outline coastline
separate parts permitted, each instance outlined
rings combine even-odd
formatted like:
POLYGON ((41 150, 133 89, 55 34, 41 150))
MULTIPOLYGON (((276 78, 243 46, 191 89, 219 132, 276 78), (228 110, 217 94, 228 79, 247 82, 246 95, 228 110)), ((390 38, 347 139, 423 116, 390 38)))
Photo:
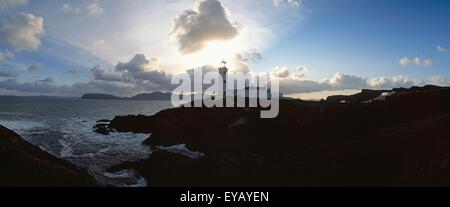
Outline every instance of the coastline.
POLYGON ((338 186, 405 186, 416 185, 421 186, 450 185, 446 172, 448 172, 450 137, 450 89, 431 86, 393 89, 391 94, 383 100, 373 99, 386 92, 366 90, 353 96, 344 96, 334 97, 322 102, 305 102, 297 100, 280 100, 280 116, 272 120, 258 120, 258 109, 240 108, 175 108, 162 111, 153 116, 120 116, 113 119, 109 128, 121 132, 143 132, 153 134, 143 144, 151 146, 154 153, 147 159, 135 162, 126 162, 108 170, 112 172, 127 168, 135 169, 155 186, 338 186), (204 153, 204 157, 194 159, 183 155, 157 150, 159 146, 167 147, 184 143, 189 150, 204 153), (445 146, 441 149, 437 149, 432 146, 445 146), (352 100, 343 102, 337 99, 352 100))

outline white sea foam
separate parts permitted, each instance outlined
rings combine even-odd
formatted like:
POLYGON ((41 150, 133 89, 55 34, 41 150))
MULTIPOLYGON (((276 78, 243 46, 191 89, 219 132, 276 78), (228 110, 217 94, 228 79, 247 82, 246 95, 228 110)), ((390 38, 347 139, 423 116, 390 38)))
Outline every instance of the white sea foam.
POLYGON ((146 179, 142 177, 140 177, 137 182, 137 183, 133 185, 129 185, 126 187, 147 187, 148 185, 148 183, 146 179))
POLYGON ((60 152, 60 157, 65 158, 74 156, 73 155, 73 148, 68 144, 67 144, 65 140, 61 139, 59 139, 58 142, 62 147, 61 151, 60 152))
POLYGON ((126 169, 124 170, 112 173, 106 172, 108 173, 104 173, 104 176, 111 179, 117 179, 128 180, 129 184, 123 184, 118 186, 121 187, 147 187, 148 183, 146 179, 139 175, 136 171, 130 169, 126 169))
POLYGON ((180 154, 194 159, 201 158, 205 156, 205 154, 197 151, 192 151, 187 148, 186 144, 180 144, 178 145, 171 146, 169 147, 158 147, 158 149, 168 152, 174 153, 176 154, 180 154))
POLYGON ((29 130, 35 128, 41 128, 45 127, 44 124, 38 122, 17 120, 0 120, 0 125, 6 126, 5 127, 15 131, 20 132, 27 130, 29 130))
POLYGON ((120 171, 114 173, 110 173, 108 172, 103 174, 107 177, 110 178, 127 178, 132 177, 132 171, 131 171, 128 169, 120 171))

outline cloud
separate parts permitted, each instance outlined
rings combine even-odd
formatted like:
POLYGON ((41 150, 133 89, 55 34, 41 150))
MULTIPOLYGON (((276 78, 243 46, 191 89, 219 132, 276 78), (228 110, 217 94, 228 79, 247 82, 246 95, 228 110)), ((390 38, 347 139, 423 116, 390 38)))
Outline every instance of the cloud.
POLYGON ((237 54, 236 57, 238 59, 247 62, 256 62, 263 59, 263 57, 261 53, 257 52, 246 52, 242 54, 237 54))
POLYGON ((95 3, 89 4, 86 8, 87 11, 90 15, 95 16, 99 16, 103 14, 104 10, 96 1, 95 3))
POLYGON ((367 87, 367 80, 360 77, 355 76, 351 75, 343 74, 339 72, 338 72, 331 78, 326 80, 324 83, 329 85, 334 89, 358 89, 362 88, 367 87))
POLYGON ((424 84, 422 82, 411 79, 409 77, 401 75, 389 77, 364 78, 352 75, 340 73, 340 72, 335 73, 332 77, 320 81, 310 80, 306 80, 304 71, 307 71, 303 66, 299 66, 292 72, 283 67, 275 67, 271 73, 276 72, 280 75, 279 79, 280 87, 280 92, 284 94, 290 94, 303 93, 327 91, 345 90, 350 89, 356 90, 367 89, 389 89, 401 87, 409 87, 424 84))
POLYGON ((0 0, 0 10, 6 9, 12 7, 20 6, 28 3, 28 0, 0 0))
MULTIPOLYGON (((153 71, 149 74, 152 74, 151 78, 144 80, 144 78, 136 79, 130 76, 128 69, 132 64, 123 63, 119 66, 128 65, 127 70, 106 69, 98 65, 91 70, 92 78, 88 83, 76 83, 72 85, 57 85, 52 78, 22 83, 14 79, 0 81, 0 89, 13 90, 20 92, 24 92, 46 94, 57 94, 75 96, 87 93, 108 93, 118 95, 127 96, 145 92, 156 91, 170 91, 177 86, 170 84, 170 75, 160 71, 153 71)), ((284 94, 291 94, 352 89, 356 90, 367 89, 388 89, 402 87, 410 87, 416 85, 424 85, 425 81, 418 81, 402 75, 387 77, 364 78, 339 72, 328 78, 321 81, 309 80, 305 79, 305 71, 308 71, 302 66, 297 66, 294 70, 289 70, 284 67, 276 67, 270 72, 279 74, 280 92, 284 94)), ((431 84, 444 86, 449 84, 443 76, 434 76, 428 79, 431 84)), ((212 66, 201 67, 204 72, 217 71, 217 68, 212 66)), ((16 76, 12 73, 0 72, 0 76, 4 76, 13 78, 16 76)), ((186 70, 189 75, 193 76, 193 70, 186 70)), ((142 71, 140 70, 130 70, 133 71, 142 71)))
POLYGON ((437 75, 435 76, 434 76, 430 78, 431 82, 431 84, 439 86, 449 86, 449 82, 441 75, 437 75))
POLYGON ((77 69, 71 69, 67 71, 68 73, 72 74, 76 74, 80 71, 77 69))
POLYGON ((101 39, 99 40, 97 40, 92 43, 92 46, 95 47, 99 47, 105 45, 105 40, 101 39))
POLYGON ((156 63, 158 59, 153 59, 149 60, 144 54, 136 54, 130 61, 125 63, 121 62, 119 62, 116 66, 116 70, 119 71, 126 71, 131 73, 135 73, 148 71, 153 69, 156 67, 158 67, 156 63))
POLYGON ((60 11, 64 13, 79 13, 81 12, 81 8, 77 7, 76 8, 71 6, 70 4, 65 4, 61 6, 60 11))
POLYGON ((40 63, 36 63, 34 64, 33 64, 28 67, 28 71, 34 71, 38 70, 42 68, 42 64, 40 63))
POLYGON ((246 74, 250 72, 250 65, 248 64, 252 63, 257 62, 263 59, 263 58, 262 54, 258 52, 253 51, 251 52, 245 52, 236 54, 234 58, 230 62, 232 67, 230 72, 240 72, 244 74, 246 74))
POLYGON ((0 77, 3 77, 12 78, 17 76, 18 75, 12 72, 6 71, 0 71, 0 77))
POLYGON ((299 66, 295 67, 295 69, 291 71, 286 68, 288 67, 284 67, 276 66, 271 70, 269 74, 273 77, 277 77, 283 79, 302 80, 305 76, 306 71, 307 73, 307 69, 303 66, 299 66))
POLYGON ((71 13, 77 14, 82 12, 85 13, 86 13, 92 16, 99 16, 103 14, 104 13, 104 9, 100 6, 98 2, 93 2, 84 7, 73 7, 72 5, 68 4, 63 4, 60 9, 61 12, 66 14, 71 13))
POLYGON ((400 59, 399 64, 403 66, 407 66, 412 65, 428 67, 433 66, 435 62, 433 59, 422 59, 418 57, 411 59, 407 57, 404 57, 400 59))
POLYGON ((44 19, 41 17, 26 13, 21 13, 14 16, 0 19, 0 42, 4 43, 13 49, 17 51, 24 50, 33 50, 38 48, 41 44, 40 37, 44 35, 44 19))
POLYGON ((15 79, 10 79, 2 81, 0 81, 0 88, 8 90, 12 90, 20 92, 39 93, 52 93, 57 92, 60 87, 58 86, 52 78, 47 78, 45 79, 22 83, 19 82, 15 79))
POLYGON ((290 6, 299 8, 301 5, 301 1, 299 0, 272 0, 273 6, 278 7, 285 3, 288 3, 290 6))
POLYGON ((371 88, 382 89, 386 89, 402 87, 410 87, 414 85, 418 84, 418 82, 409 78, 409 77, 401 75, 397 75, 399 76, 388 77, 384 77, 372 78, 368 81, 368 86, 371 88))
POLYGON ((15 54, 11 52, 7 51, 0 51, 0 62, 6 61, 14 58, 15 56, 15 54))
POLYGON ((229 19, 227 10, 219 0, 196 0, 194 10, 187 10, 185 11, 174 19, 174 25, 171 34, 177 41, 179 45, 179 51, 184 54, 196 52, 204 48, 205 44, 209 41, 220 40, 229 40, 235 37, 239 34, 239 30, 237 24, 233 24, 229 19))
POLYGON ((65 13, 69 13, 73 11, 73 7, 69 4, 64 4, 60 9, 61 12, 65 13))
POLYGON ((125 63, 119 63, 115 66, 116 71, 123 72, 124 77, 128 77, 137 80, 146 81, 150 83, 162 86, 170 86, 171 75, 160 69, 157 58, 149 59, 145 55, 141 54, 136 54, 129 62, 125 63))
POLYGON ((271 76, 273 76, 281 78, 288 78, 290 75, 290 71, 285 67, 284 67, 277 66, 273 68, 270 73, 271 73, 271 76))
POLYGON ((133 90, 139 91, 146 90, 154 91, 155 90, 169 90, 173 88, 171 84, 171 79, 172 75, 168 73, 161 69, 156 58, 150 59, 143 54, 136 54, 130 61, 126 62, 120 62, 112 69, 108 69, 98 65, 91 69, 91 75, 94 81, 110 82, 114 82, 133 86, 133 90))
POLYGON ((436 47, 438 48, 436 48, 438 52, 445 53, 447 52, 447 49, 440 45, 438 46, 436 47))
POLYGON ((91 74, 94 80, 109 81, 116 81, 121 82, 119 81, 124 81, 124 79, 121 75, 121 74, 114 71, 103 68, 101 65, 97 65, 91 69, 91 74))
POLYGON ((288 0, 288 2, 291 6, 296 7, 300 7, 301 3, 300 0, 288 0))
POLYGON ((86 83, 76 83, 72 85, 60 85, 56 84, 54 78, 44 78, 46 79, 24 82, 20 82, 15 79, 11 79, 0 81, 0 89, 2 89, 24 93, 46 94, 51 95, 74 96, 79 96, 86 93, 108 93, 122 95, 130 95, 135 92, 135 87, 130 84, 116 82, 100 81, 93 80, 86 83))

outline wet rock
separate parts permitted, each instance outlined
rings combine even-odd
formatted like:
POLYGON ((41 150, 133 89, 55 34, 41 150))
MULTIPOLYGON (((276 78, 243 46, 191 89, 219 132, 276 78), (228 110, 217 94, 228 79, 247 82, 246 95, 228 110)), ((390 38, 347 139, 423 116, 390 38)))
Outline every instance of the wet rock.
POLYGON ((97 123, 110 123, 111 121, 112 120, 104 119, 100 119, 102 120, 98 120, 97 123))
POLYGON ((58 158, 43 151, 38 147, 28 143, 14 132, 0 125, 0 164, 1 168, 0 173, 0 186, 96 186, 96 180, 81 168, 64 160, 58 158))
POLYGON ((101 124, 97 124, 93 127, 95 132, 103 135, 109 135, 110 133, 109 124, 99 123, 101 124))

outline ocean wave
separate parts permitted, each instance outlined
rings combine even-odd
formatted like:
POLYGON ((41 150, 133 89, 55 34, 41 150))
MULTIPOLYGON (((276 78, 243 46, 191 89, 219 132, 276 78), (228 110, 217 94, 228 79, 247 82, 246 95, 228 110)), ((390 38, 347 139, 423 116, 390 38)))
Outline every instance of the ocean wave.
POLYGON ((197 151, 192 151, 187 148, 186 144, 178 144, 180 145, 176 145, 168 147, 157 147, 157 149, 164 151, 183 155, 193 159, 201 158, 205 156, 205 154, 197 151))
POLYGON ((41 122, 30 121, 20 120, 0 120, 0 125, 2 125, 10 129, 15 131, 22 132, 28 130, 30 130, 36 128, 45 128, 45 125, 41 122))
POLYGON ((120 180, 120 183, 123 183, 118 185, 118 187, 147 187, 148 183, 146 179, 139 175, 135 170, 130 169, 126 169, 124 170, 112 173, 106 172, 108 173, 104 173, 104 176, 111 179, 115 179, 120 180))

